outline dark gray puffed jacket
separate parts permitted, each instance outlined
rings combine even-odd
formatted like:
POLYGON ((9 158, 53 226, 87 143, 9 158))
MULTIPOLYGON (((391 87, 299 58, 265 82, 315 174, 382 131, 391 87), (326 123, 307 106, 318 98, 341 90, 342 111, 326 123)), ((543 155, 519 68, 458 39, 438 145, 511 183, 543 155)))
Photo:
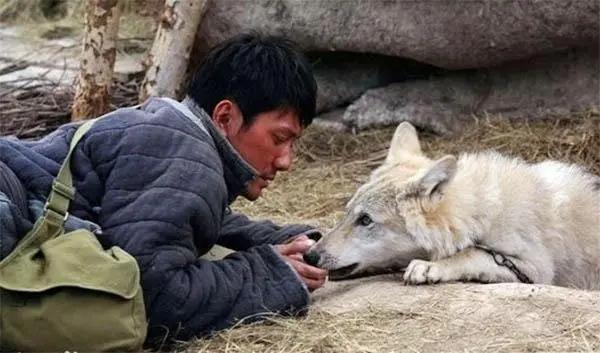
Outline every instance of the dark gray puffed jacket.
MULTIPOLYGON (((120 109, 100 119, 77 146, 71 164, 77 195, 69 211, 76 217, 97 223, 103 229, 99 239, 104 247, 119 246, 137 258, 142 274, 142 284, 149 323, 149 342, 161 340, 168 334, 170 338, 185 339, 204 335, 229 326, 240 319, 252 316, 255 321, 265 312, 295 313, 304 309, 309 304, 309 294, 297 275, 270 244, 285 242, 292 236, 311 230, 305 226, 280 227, 268 221, 254 222, 242 215, 230 214, 229 205, 256 175, 217 131, 206 114, 188 101, 182 103, 163 98, 152 98, 141 106, 120 109), (238 251, 221 260, 211 261, 198 259, 217 243, 238 251)), ((69 143, 78 125, 68 123, 39 141, 28 142, 7 138, 0 138, 0 158, 17 176, 32 199, 44 200, 67 152, 69 143)), ((31 224, 11 211, 10 202, 0 196, 0 229, 1 257, 6 256, 24 233, 23 224, 31 224)))

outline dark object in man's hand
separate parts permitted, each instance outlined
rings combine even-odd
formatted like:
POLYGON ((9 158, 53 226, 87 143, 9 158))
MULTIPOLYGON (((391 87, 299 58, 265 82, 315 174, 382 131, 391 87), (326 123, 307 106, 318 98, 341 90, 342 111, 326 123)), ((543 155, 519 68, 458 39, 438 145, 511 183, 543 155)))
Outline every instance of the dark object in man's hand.
POLYGON ((322 234, 320 232, 316 231, 313 231, 305 235, 310 239, 313 240, 316 242, 317 242, 322 238, 322 234))
POLYGON ((303 255, 303 260, 308 264, 316 267, 319 261, 319 255, 318 253, 314 251, 310 251, 303 255))

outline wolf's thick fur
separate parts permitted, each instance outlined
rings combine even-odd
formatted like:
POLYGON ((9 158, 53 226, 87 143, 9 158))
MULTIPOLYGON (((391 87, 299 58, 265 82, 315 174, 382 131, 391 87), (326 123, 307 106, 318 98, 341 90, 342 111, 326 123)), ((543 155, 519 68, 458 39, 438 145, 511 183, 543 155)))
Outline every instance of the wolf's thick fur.
POLYGON ((368 182, 359 188, 347 206, 347 215, 311 250, 319 256, 318 265, 338 273, 351 274, 369 268, 406 267, 404 278, 407 283, 415 284, 454 281, 511 282, 519 281, 517 275, 507 267, 498 265, 490 254, 476 246, 484 246, 504 255, 516 265, 517 269, 534 282, 589 289, 600 289, 600 179, 577 166, 551 161, 532 164, 492 152, 461 155, 458 159, 449 155, 434 161, 422 154, 415 127, 405 122, 398 126, 385 162, 373 172, 368 182))

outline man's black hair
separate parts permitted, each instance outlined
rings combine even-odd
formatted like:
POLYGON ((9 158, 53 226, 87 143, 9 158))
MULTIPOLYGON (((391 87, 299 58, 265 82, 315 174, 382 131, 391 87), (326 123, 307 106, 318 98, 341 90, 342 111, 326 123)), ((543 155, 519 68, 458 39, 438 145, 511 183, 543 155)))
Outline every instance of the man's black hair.
POLYGON ((262 36, 257 33, 249 33, 236 36, 222 43, 211 50, 195 73, 188 89, 187 94, 210 115, 219 101, 229 99, 238 105, 244 118, 244 126, 250 126, 257 114, 279 109, 289 109, 298 114, 302 127, 309 126, 315 114, 317 87, 310 64, 305 56, 297 50, 291 41, 279 37, 269 36, 262 36))

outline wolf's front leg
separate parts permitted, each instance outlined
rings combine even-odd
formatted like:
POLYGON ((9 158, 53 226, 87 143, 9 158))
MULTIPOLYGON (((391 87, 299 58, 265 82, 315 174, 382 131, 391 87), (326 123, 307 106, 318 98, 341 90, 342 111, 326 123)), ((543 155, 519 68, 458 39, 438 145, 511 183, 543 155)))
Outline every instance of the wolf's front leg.
MULTIPOLYGON (((449 257, 433 262, 421 260, 412 260, 404 273, 404 281, 409 284, 419 284, 458 281, 475 281, 488 283, 499 282, 519 282, 517 276, 506 267, 498 265, 490 254, 482 250, 475 248, 467 248, 449 257)), ((520 261, 519 264, 524 265, 520 261)))

